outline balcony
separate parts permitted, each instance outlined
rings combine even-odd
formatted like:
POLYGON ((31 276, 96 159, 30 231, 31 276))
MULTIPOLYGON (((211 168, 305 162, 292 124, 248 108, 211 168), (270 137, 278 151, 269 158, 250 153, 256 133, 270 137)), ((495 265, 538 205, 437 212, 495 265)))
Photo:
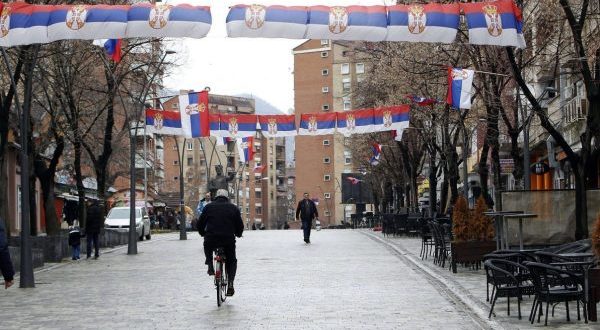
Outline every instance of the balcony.
POLYGON ((562 108, 563 112, 563 119, 565 124, 568 125, 575 123, 579 121, 585 121, 587 116, 588 108, 588 103, 587 99, 583 98, 579 98, 575 97, 564 104, 562 108))

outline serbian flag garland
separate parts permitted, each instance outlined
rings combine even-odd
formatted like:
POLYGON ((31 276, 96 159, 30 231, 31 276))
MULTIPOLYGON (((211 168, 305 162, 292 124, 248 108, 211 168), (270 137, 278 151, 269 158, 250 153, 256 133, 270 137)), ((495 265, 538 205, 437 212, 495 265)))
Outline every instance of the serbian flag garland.
POLYGON ((210 118, 208 104, 208 91, 202 91, 200 92, 193 92, 179 96, 179 106, 183 131, 183 135, 189 138, 202 137, 206 137, 210 136, 210 118))
POLYGON ((249 114, 222 114, 218 116, 220 121, 219 129, 214 135, 225 137, 240 138, 253 136, 256 134, 257 120, 257 115, 249 114))
POLYGON ((293 136, 297 135, 296 128, 295 119, 295 115, 258 115, 258 121, 263 135, 267 137, 280 137, 293 136))
POLYGON ((450 43, 454 42, 459 27, 460 19, 460 9, 458 3, 452 4, 436 4, 432 3, 428 4, 397 5, 388 7, 388 19, 389 23, 386 41, 394 41, 444 43, 450 43))
POLYGON ((397 130, 400 135, 403 130, 408 127, 409 123, 409 111, 410 107, 407 105, 401 105, 397 106, 393 106, 385 107, 374 109, 374 131, 382 131, 397 130))
POLYGON ((307 7, 299 6, 288 7, 276 5, 272 6, 265 6, 257 4, 251 5, 236 5, 231 8, 226 19, 227 31, 229 37, 251 37, 276 38, 303 39, 306 32, 306 25, 308 22, 308 14, 307 7))
POLYGON ((473 82, 474 71, 458 68, 452 68, 448 67, 448 81, 447 104, 457 109, 470 109, 471 107, 472 88, 473 82))
POLYGON ((324 135, 331 134, 335 133, 336 125, 336 113, 310 113, 308 114, 302 114, 300 124, 298 135, 324 135))
POLYGON ((183 135, 182 125, 180 113, 176 111, 165 111, 157 109, 146 109, 145 113, 146 133, 164 135, 183 135))
POLYGON ((342 134, 345 136, 349 136, 356 133, 367 133, 373 131, 374 121, 374 113, 373 109, 363 109, 359 110, 356 110, 344 112, 337 112, 337 132, 342 134))
POLYGON ((238 139, 236 143, 237 143, 238 150, 240 159, 241 162, 246 163, 253 159, 254 153, 254 147, 253 143, 254 137, 243 137, 245 138, 238 139))
POLYGON ((460 5, 465 15, 469 32, 469 43, 479 45, 514 46, 518 48, 525 48, 526 44, 522 30, 523 20, 522 13, 513 0, 500 0, 496 1, 469 3, 461 3, 460 5))
POLYGON ((349 6, 345 7, 337 6, 332 7, 324 6, 311 6, 309 9, 309 15, 305 38, 304 39, 354 40, 371 41, 384 41, 387 33, 387 11, 385 6, 349 6))

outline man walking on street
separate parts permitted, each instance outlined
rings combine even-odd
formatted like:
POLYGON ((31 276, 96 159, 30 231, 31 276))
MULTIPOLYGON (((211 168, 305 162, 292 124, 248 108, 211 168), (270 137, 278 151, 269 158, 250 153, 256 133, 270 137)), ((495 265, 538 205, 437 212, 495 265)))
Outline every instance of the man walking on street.
POLYGON ((95 252, 94 259, 98 259, 99 255, 99 242, 98 237, 101 229, 103 225, 102 210, 100 205, 97 200, 94 200, 87 210, 85 233, 87 237, 87 258, 89 259, 91 256, 92 243, 93 243, 95 252))
POLYGON ((8 244, 5 231, 4 222, 0 217, 0 270, 3 276, 5 289, 7 289, 14 284, 14 274, 15 274, 12 262, 10 256, 8 248, 8 244))
POLYGON ((300 219, 302 222, 302 226, 304 235, 304 239, 305 243, 310 244, 310 233, 313 219, 318 219, 318 212, 315 203, 309 198, 309 194, 305 192, 304 195, 304 199, 299 202, 296 211, 296 220, 300 219))

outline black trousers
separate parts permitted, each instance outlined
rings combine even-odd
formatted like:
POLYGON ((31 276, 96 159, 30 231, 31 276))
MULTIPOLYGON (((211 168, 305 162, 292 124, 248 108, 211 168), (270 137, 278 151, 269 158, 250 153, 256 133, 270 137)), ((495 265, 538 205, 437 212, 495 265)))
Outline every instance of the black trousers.
POLYGON ((302 220, 302 227, 305 241, 310 239, 311 228, 312 226, 312 220, 302 220))
POLYGON ((94 255, 97 257, 99 256, 99 241, 98 239, 99 233, 89 233, 91 234, 87 234, 87 255, 88 259, 91 255, 92 251, 92 244, 93 242, 95 253, 94 255))
POLYGON ((221 242, 207 241, 206 239, 204 242, 205 264, 208 265, 213 262, 213 251, 219 247, 223 247, 225 253, 226 263, 226 271, 230 282, 234 281, 237 269, 237 265, 236 250, 235 242, 224 244, 221 242))

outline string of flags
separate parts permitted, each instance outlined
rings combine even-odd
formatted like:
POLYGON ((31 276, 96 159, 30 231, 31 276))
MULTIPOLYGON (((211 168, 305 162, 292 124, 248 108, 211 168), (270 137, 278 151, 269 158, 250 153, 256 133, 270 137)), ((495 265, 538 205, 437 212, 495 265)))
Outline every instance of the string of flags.
MULTIPOLYGON (((483 2, 438 4, 438 3, 383 6, 282 6, 278 5, 266 6, 258 4, 248 5, 242 4, 231 7, 226 19, 228 37, 308 39, 321 39, 376 42, 383 41, 450 43, 455 41, 462 15, 468 26, 469 43, 479 45, 511 46, 522 48, 526 46, 522 30, 523 20, 521 11, 513 0, 496 0, 483 2)), ((131 5, 36 5, 19 1, 8 3, 0 3, 0 46, 6 47, 75 39, 86 40, 103 39, 181 37, 202 38, 209 32, 212 22, 210 7, 183 4, 175 5, 163 3, 138 3, 131 5)))
POLYGON ((370 109, 362 109, 342 112, 301 114, 300 119, 300 124, 297 131, 295 116, 291 115, 222 114, 210 114, 208 104, 208 91, 186 93, 179 96, 179 111, 167 111, 155 109, 147 109, 145 115, 146 129, 148 133, 164 135, 176 135, 190 138, 214 136, 236 139, 252 137, 260 130, 266 137, 282 137, 300 135, 308 135, 312 136, 339 133, 349 136, 353 134, 396 130, 401 131, 409 125, 409 105, 392 106, 370 109))
POLYGON ((375 42, 382 41, 424 42, 435 43, 454 43, 460 24, 462 14, 467 24, 470 44, 480 45, 511 46, 522 48, 526 47, 522 29, 522 12, 513 0, 498 0, 482 2, 437 4, 438 3, 383 6, 284 6, 276 5, 268 6, 257 4, 250 5, 242 4, 231 7, 226 20, 228 37, 308 39, 320 39, 375 42))

